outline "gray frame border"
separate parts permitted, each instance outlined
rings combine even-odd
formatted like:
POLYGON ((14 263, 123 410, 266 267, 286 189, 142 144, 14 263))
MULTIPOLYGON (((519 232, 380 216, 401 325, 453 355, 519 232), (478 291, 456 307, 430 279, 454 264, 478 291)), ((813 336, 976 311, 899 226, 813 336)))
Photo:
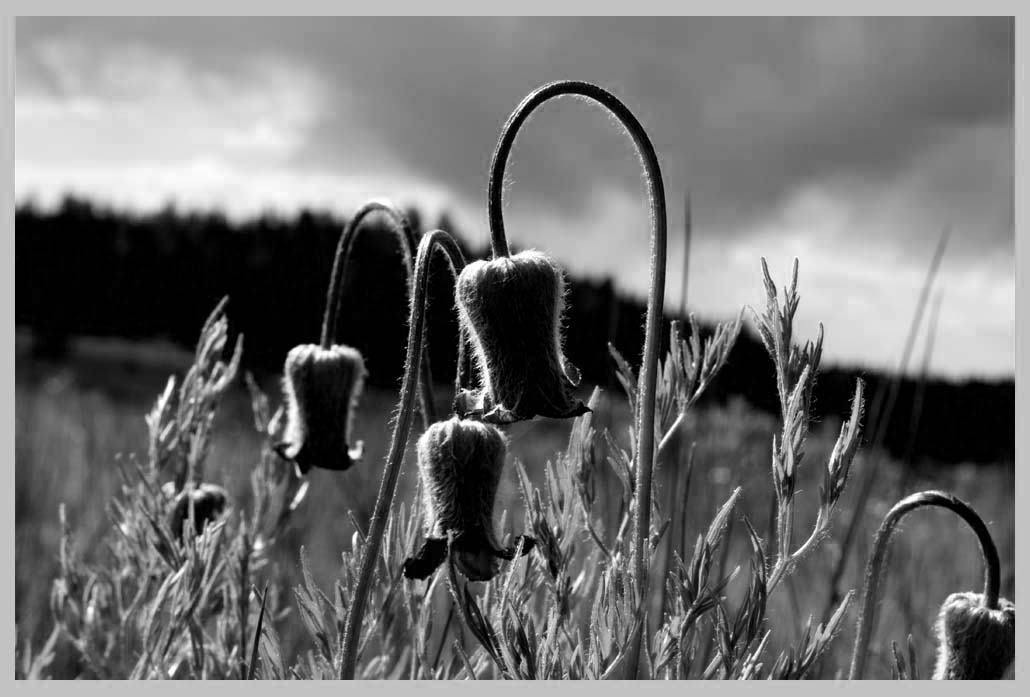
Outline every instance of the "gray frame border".
MULTIPOLYGON (((1030 284, 1030 239, 1024 229, 1028 214, 1027 196, 1020 196, 1018 183, 1025 183, 1028 146, 1020 131, 1026 114, 1027 64, 1026 56, 1027 34, 1016 2, 980 2, 975 4, 951 2, 883 2, 879 0, 847 4, 851 12, 826 12, 826 7, 815 1, 777 3, 774 9, 785 14, 920 14, 963 13, 964 9, 1016 17, 1015 123, 1016 175, 1016 425, 1030 423, 1030 395, 1026 382, 1030 375, 1030 284)), ((15 417, 13 360, 14 272, 14 129, 13 124, 15 15, 83 14, 83 6, 73 3, 8 2, 11 14, 4 14, 0 38, 0 64, 5 102, 0 125, 2 160, 10 165, 2 171, 3 243, 4 296, 0 305, 11 337, 3 346, 5 362, 10 368, 4 372, 0 389, 3 394, 4 417, 0 422, 0 440, 13 449, 15 417)), ((295 0, 288 5, 259 0, 214 3, 182 0, 147 9, 162 10, 151 14, 277 14, 288 8, 292 14, 329 14, 374 15, 424 14, 427 8, 413 1, 358 6, 321 0, 295 0)), ((762 14, 774 8, 762 2, 717 3, 645 2, 636 1, 631 8, 653 14, 762 14)), ((523 12, 560 15, 591 14, 621 14, 626 5, 611 0, 567 3, 522 0, 517 7, 523 12)), ((14 488, 9 488, 8 530, 3 547, 10 571, 4 578, 6 625, 3 643, 8 656, 14 657, 13 563, 14 559, 14 488)), ((346 689, 390 694, 417 689, 475 689, 474 683, 449 683, 438 685, 395 683, 384 685, 361 683, 346 689)), ((141 15, 139 4, 125 1, 91 2, 89 14, 141 15)), ((511 14, 485 12, 481 2, 435 2, 431 8, 440 14, 511 14)), ((1024 463, 1030 456, 1030 430, 1016 428, 1016 463, 1024 463)), ((765 688, 704 683, 715 689, 798 689, 807 693, 823 689, 819 686, 771 684, 765 688)), ((876 687, 893 691, 957 689, 923 683, 893 683, 876 687)), ((98 694, 113 687, 117 691, 139 689, 126 683, 94 683, 76 689, 98 694)), ((237 694, 252 694, 255 687, 236 684, 216 687, 202 683, 200 690, 229 690, 237 694)), ((640 689, 678 692, 691 686, 645 682, 640 689)), ((1027 496, 1027 474, 1016 466, 1016 497, 1027 496)), ((1025 681, 1028 675, 1026 658, 1017 658, 1015 684, 1025 681)), ((1016 546, 1017 581, 1025 570, 1025 555, 1020 544, 1016 546)), ((1030 515, 1018 506, 1015 515, 1017 530, 1025 526, 1030 515)), ((1017 628, 1017 647, 1029 647, 1025 625, 1017 628)), ((278 688, 274 683, 259 683, 256 690, 266 695, 278 688)), ((66 689, 17 682, 17 689, 66 689)), ((297 689, 339 689, 340 685, 299 685, 297 689)), ((599 689, 576 682, 562 688, 576 690, 599 689)), ((989 689, 1016 690, 1012 680, 989 689)), ((506 683, 494 683, 499 689, 510 689, 506 683)), ((605 691, 620 690, 619 686, 601 687, 605 691)), ((13 477, 13 461, 11 457, 8 476, 13 477)), ((510 685, 516 689, 525 689, 528 685, 510 685)), ((159 684, 145 689, 163 689, 159 684)))

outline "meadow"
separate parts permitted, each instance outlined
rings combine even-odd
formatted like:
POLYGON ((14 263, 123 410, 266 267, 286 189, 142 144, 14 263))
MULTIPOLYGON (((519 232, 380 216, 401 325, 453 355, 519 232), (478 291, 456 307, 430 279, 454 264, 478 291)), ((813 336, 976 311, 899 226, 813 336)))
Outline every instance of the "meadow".
MULTIPOLYGON (((880 406, 859 375, 814 417, 824 336, 798 337, 799 263, 782 289, 761 259, 765 295, 750 313, 705 329, 692 317, 668 323, 665 311, 666 202, 657 155, 641 124, 615 96, 590 83, 567 81, 545 84, 523 100, 501 131, 488 185, 491 259, 467 261, 457 240, 445 229, 416 234, 404 214, 384 202, 368 202, 346 223, 334 257, 319 343, 299 345, 284 356, 283 374, 258 382, 245 370, 247 352, 269 348, 230 331, 232 307, 220 302, 197 331, 196 352, 84 340, 59 363, 19 350, 16 366, 16 676, 175 679, 613 679, 1000 678, 1014 664, 1014 463, 911 466, 891 460, 883 449, 880 406), (590 360, 610 366, 603 385, 590 385, 563 351, 566 280, 561 267, 540 251, 511 252, 501 216, 506 161, 519 128, 535 107, 562 94, 589 98, 613 113, 632 137, 644 168, 651 213, 651 279, 640 356, 595 350, 590 360), (351 249, 364 217, 385 214, 404 254, 410 301, 400 390, 362 389, 368 355, 340 343, 337 330, 351 249), (448 284, 458 325, 454 385, 433 384, 429 362, 431 279, 448 284), (728 374, 761 365, 774 376, 776 411, 761 413, 739 398, 705 404, 701 397, 728 374), (750 363, 730 359, 741 332, 756 334, 766 355, 750 363), (934 624, 944 603, 947 650, 938 659, 934 624)), ((610 313, 594 312, 588 319, 611 334, 610 313)))
MULTIPOLYGON (((144 417, 171 374, 183 375, 192 357, 181 350, 104 341, 79 341, 70 361, 57 362, 33 359, 22 336, 16 359, 16 616, 19 658, 38 656, 55 623, 50 607, 51 586, 58 572, 61 531, 57 506, 64 503, 74 546, 86 558, 103 558, 102 541, 111 535, 110 504, 121 484, 117 462, 147 455, 147 427, 144 417)), ((299 552, 303 545, 316 585, 330 589, 341 570, 341 552, 349 548, 354 531, 352 519, 367 520, 375 494, 396 394, 372 389, 363 396, 354 431, 366 442, 364 466, 342 473, 312 470, 309 492, 256 584, 268 584, 282 598, 281 614, 272 621, 288 663, 314 648, 300 621, 290 590, 303 583, 299 552)), ((910 635, 922 678, 930 675, 936 648, 932 626, 941 602, 950 592, 978 588, 981 562, 973 535, 945 512, 929 510, 910 517, 892 545, 892 562, 872 647, 869 677, 892 676, 891 641, 905 648, 910 635)), ((759 526, 768 526, 771 498, 769 444, 778 424, 740 401, 690 414, 686 431, 696 447, 690 497, 674 505, 685 514, 688 545, 737 485, 742 487, 740 510, 759 526)), ((972 504, 986 519, 1003 561, 1002 596, 1014 598, 1013 466, 925 466, 908 476, 904 491, 898 490, 904 466, 888 459, 880 474, 845 568, 844 585, 857 590, 876 526, 900 494, 931 488, 947 490, 972 504)), ((769 612, 776 646, 796 641, 808 616, 823 619, 828 599, 827 583, 840 549, 835 540, 852 514, 854 490, 844 496, 830 537, 802 562, 783 588, 771 596, 769 612)), ((240 505, 247 505, 252 471, 261 457, 262 435, 255 429, 248 392, 239 380, 227 395, 214 421, 208 479, 223 484, 240 505)), ((573 422, 539 420, 516 425, 510 436, 510 457, 523 461, 533 481, 540 481, 544 466, 565 447, 573 422)), ((838 424, 823 423, 813 433, 798 488, 802 502, 799 527, 813 515, 818 469, 832 446, 838 424)), ((834 677, 846 668, 853 640, 856 603, 852 603, 841 629, 827 650, 819 676, 834 677)), ((92 674, 65 640, 58 640, 45 677, 66 678, 92 674)), ((520 520, 523 507, 515 475, 509 466, 499 487, 498 510, 508 510, 507 520, 520 520)), ((620 434, 630 416, 624 399, 607 395, 594 420, 620 434)), ((731 542, 724 553, 727 566, 747 564, 748 543, 740 521, 729 530, 731 542)), ((681 461, 660 469, 656 488, 662 505, 672 505, 681 461)), ((415 481, 412 437, 397 500, 410 503, 415 481)), ((601 486, 617 499, 617 481, 608 471, 601 486)), ((451 386, 441 385, 436 390, 440 409, 446 408, 451 386)), ((857 480, 875 453, 863 452, 855 466, 857 480)), ((274 405, 282 399, 277 383, 263 385, 274 405)))

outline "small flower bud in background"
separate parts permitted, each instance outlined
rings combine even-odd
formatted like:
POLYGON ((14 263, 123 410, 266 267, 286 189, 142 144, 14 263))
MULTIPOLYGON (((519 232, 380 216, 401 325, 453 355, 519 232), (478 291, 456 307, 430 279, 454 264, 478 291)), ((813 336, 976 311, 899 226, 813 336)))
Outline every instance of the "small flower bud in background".
POLYGON ((363 445, 360 441, 353 449, 349 444, 352 414, 361 391, 366 373, 362 356, 356 349, 340 345, 324 348, 317 345, 301 345, 292 349, 287 356, 284 371, 284 391, 287 404, 287 422, 283 441, 276 449, 281 456, 294 462, 302 475, 314 467, 337 471, 346 470, 362 457, 363 445))
MULTIPOLYGON (((494 504, 506 453, 506 439, 495 426, 477 421, 464 420, 454 417, 449 420, 431 425, 420 438, 417 445, 418 467, 423 489, 425 543, 416 556, 404 562, 405 577, 419 579, 428 577, 446 558, 448 537, 452 537, 456 568, 471 581, 485 581, 491 579, 498 570, 497 558, 512 560, 515 551, 500 549, 494 530, 493 519, 494 504)), ((523 554, 533 547, 533 539, 523 537, 523 554)))
POLYGON ((194 530, 197 535, 201 534, 206 523, 215 521, 224 510, 228 500, 228 493, 220 486, 205 483, 190 491, 182 491, 176 497, 168 514, 167 523, 169 528, 176 539, 182 540, 183 526, 189 517, 189 502, 192 497, 194 512, 194 530))
POLYGON ((1006 599, 999 599, 998 609, 992 610, 985 606, 982 594, 966 592, 951 594, 943 604, 937 623, 938 645, 938 658, 933 678, 939 680, 949 680, 1002 679, 1015 657, 1015 605, 1006 599))
POLYGON ((587 407, 572 398, 571 391, 579 382, 579 371, 564 358, 561 345, 561 324, 564 307, 565 282, 561 271, 547 256, 535 251, 526 251, 513 256, 469 263, 460 274, 456 286, 456 298, 461 322, 474 347, 480 383, 478 392, 461 394, 456 401, 456 410, 461 416, 482 411, 486 420, 501 423, 530 419, 537 415, 554 418, 575 417, 588 411, 587 407))

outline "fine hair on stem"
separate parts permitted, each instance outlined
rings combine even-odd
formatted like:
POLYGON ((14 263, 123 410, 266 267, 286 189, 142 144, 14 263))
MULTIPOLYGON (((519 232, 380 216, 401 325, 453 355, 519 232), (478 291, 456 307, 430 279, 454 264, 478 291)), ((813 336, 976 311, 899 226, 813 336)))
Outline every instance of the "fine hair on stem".
MULTIPOLYGON (((347 223, 339 239, 334 258, 321 332, 320 344, 323 349, 330 349, 336 337, 340 305, 346 275, 357 238, 364 229, 363 224, 371 215, 380 214, 389 222, 389 229, 399 244, 406 276, 409 304, 413 295, 412 285, 414 277, 413 269, 417 244, 413 230, 406 215, 389 203, 382 201, 370 201, 359 208, 347 223)), ((432 387, 431 369, 428 359, 428 351, 424 348, 420 366, 420 404, 424 428, 437 420, 432 387)))
POLYGON ((903 517, 912 511, 925 506, 943 507, 961 517, 976 534, 984 561, 984 603, 989 610, 997 609, 1000 589, 1000 564, 997 549, 987 528, 980 516, 967 504, 950 494, 937 491, 926 491, 911 495, 900 501, 887 513, 875 536, 872 553, 866 569, 864 593, 857 626, 849 679, 854 680, 862 678, 869 643, 876 619, 875 609, 880 580, 887 557, 891 535, 903 517))
POLYGON ((650 249, 651 268, 642 367, 639 377, 639 399, 637 412, 634 416, 639 435, 639 442, 636 455, 636 518, 633 568, 640 594, 646 594, 648 539, 650 527, 653 459, 655 446, 654 427, 658 358, 665 286, 667 233, 667 219, 664 186, 657 154, 643 127, 626 105, 613 95, 595 84, 579 81, 558 81, 543 86, 530 93, 514 111, 504 126, 491 163, 488 193, 488 213, 493 254, 495 258, 509 255, 502 214, 503 184, 506 164, 519 129, 535 109, 552 98, 568 95, 583 97, 602 106, 619 120, 633 140, 644 167, 649 199, 651 236, 650 249))
POLYGON ((432 255, 437 251, 444 253, 455 277, 465 265, 463 254, 455 241, 447 232, 435 230, 424 235, 418 246, 410 307, 409 329, 405 366, 397 413, 379 492, 362 551, 357 583, 347 616, 344 634, 340 678, 353 680, 356 663, 361 624, 375 565, 391 508, 411 426, 417 378, 425 346, 425 327, 429 298, 428 289, 432 255))

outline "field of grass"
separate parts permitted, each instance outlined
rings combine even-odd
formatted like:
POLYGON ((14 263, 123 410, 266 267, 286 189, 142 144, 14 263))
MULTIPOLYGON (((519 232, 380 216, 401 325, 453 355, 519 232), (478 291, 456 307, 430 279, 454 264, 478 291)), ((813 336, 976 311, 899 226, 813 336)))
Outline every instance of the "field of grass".
MULTIPOLYGON (((52 630, 51 585, 59 570, 60 527, 57 506, 64 504, 75 550, 86 560, 99 554, 101 542, 112 526, 108 505, 120 488, 119 461, 147 460, 147 424, 143 421, 170 374, 181 374, 189 366, 190 353, 114 346, 109 342, 81 342, 70 360, 59 363, 34 360, 19 342, 16 366, 16 614, 19 654, 36 655, 52 630)), ((329 590, 341 573, 341 552, 348 550, 355 530, 349 512, 366 526, 378 485, 397 393, 369 390, 363 396, 354 431, 365 443, 365 461, 347 472, 311 471, 309 492, 259 577, 276 593, 280 608, 268 620, 278 636, 286 663, 291 665, 315 647, 299 618, 291 590, 303 584, 299 547, 304 547, 315 584, 329 590)), ((682 460, 665 463, 656 473, 658 508, 684 514, 686 540, 672 539, 689 555, 694 541, 737 485, 743 497, 729 528, 730 543, 725 549, 726 568, 747 567, 750 547, 740 516, 746 515, 761 536, 768 533, 771 517, 770 443, 779 423, 736 402, 689 413, 686 433, 697 445, 687 501, 674 501, 682 460)), ((866 676, 891 677, 890 643, 911 636, 921 677, 931 674, 935 649, 932 626, 941 602, 952 592, 981 589, 981 560, 974 536, 953 516, 931 509, 910 516, 894 541, 866 676)), ((1014 478, 1011 462, 992 466, 922 467, 899 488, 900 464, 889 461, 882 467, 846 567, 845 584, 858 592, 873 533, 887 510, 901 495, 928 488, 950 491, 969 503, 985 518, 1002 560, 1002 595, 1014 601, 1014 478)), ((838 507, 831 533, 768 598, 770 646, 783 647, 798 640, 806 619, 827 620, 828 580, 863 472, 876 454, 864 450, 854 464, 853 481, 838 507)), ((206 480, 222 484, 240 506, 248 505, 251 472, 260 458, 262 440, 254 426, 249 397, 240 379, 227 394, 214 420, 206 480)), ((565 448, 573 421, 537 420, 516 424, 509 430, 509 465, 515 457, 522 461, 534 485, 543 489, 545 463, 565 448)), ((809 530, 816 508, 821 473, 840 424, 817 424, 807 445, 805 465, 799 476, 797 530, 809 530)), ((847 672, 858 602, 854 603, 815 674, 830 679, 847 672)), ((630 421, 626 400, 617 386, 603 397, 592 421, 598 432, 607 427, 616 439, 623 439, 630 421)), ((499 488, 497 512, 506 510, 505 529, 521 533, 524 508, 514 468, 508 466, 499 488)), ((83 671, 73 647, 59 639, 46 675, 69 678, 83 671)), ((396 500, 410 503, 415 485, 413 445, 422 425, 416 421, 396 500)), ((604 465, 598 473, 599 501, 618 501, 618 481, 604 465)), ((617 512, 597 504, 600 536, 612 536, 617 512)), ((451 397, 450 386, 437 386, 436 397, 442 415, 451 397)), ((275 381, 262 386, 276 406, 281 398, 275 381)))

